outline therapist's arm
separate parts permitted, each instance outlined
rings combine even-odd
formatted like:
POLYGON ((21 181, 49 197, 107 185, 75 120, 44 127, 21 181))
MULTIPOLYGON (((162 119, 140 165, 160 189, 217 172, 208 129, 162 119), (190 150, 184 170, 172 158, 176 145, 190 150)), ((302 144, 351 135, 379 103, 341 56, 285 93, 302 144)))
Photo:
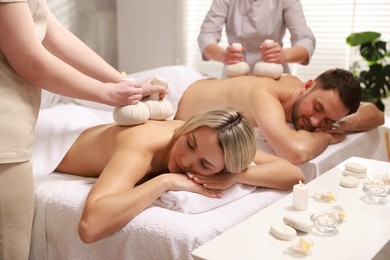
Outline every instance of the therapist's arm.
POLYGON ((78 38, 65 28, 55 17, 49 10, 48 12, 48 23, 46 35, 43 44, 47 50, 60 59, 86 75, 103 82, 121 82, 121 74, 78 38))

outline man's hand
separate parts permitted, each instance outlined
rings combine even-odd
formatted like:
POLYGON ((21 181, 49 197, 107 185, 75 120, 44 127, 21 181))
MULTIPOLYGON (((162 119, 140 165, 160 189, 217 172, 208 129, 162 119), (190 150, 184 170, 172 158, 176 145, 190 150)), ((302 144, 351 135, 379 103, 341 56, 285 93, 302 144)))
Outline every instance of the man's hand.
POLYGON ((328 133, 333 134, 338 134, 351 132, 351 128, 353 127, 347 119, 348 119, 348 117, 344 117, 344 118, 333 124, 331 129, 327 130, 328 133))

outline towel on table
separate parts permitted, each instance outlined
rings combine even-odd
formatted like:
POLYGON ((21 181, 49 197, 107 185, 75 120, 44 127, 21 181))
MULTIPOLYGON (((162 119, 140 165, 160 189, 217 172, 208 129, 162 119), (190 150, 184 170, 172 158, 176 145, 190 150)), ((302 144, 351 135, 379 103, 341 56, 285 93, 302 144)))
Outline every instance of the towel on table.
POLYGON ((100 118, 82 106, 69 104, 61 104, 53 107, 41 110, 36 125, 35 139, 33 145, 33 154, 32 158, 33 164, 33 173, 35 178, 47 175, 54 171, 80 134, 86 129, 93 126, 106 123, 106 121, 100 118))
POLYGON ((237 183, 225 191, 224 192, 224 196, 221 198, 210 198, 206 196, 196 193, 184 191, 170 191, 166 192, 158 199, 154 203, 154 205, 180 212, 185 213, 193 214, 205 212, 224 205, 234 201, 247 195, 255 190, 257 186, 253 186, 237 183))

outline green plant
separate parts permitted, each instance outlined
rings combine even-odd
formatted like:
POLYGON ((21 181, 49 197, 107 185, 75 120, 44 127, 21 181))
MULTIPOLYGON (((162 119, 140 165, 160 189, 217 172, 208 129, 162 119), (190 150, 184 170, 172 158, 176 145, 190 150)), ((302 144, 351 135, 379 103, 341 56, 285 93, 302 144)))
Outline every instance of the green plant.
POLYGON ((352 67, 352 71, 360 80, 363 96, 363 101, 373 102, 380 109, 384 112, 384 105, 381 99, 387 97, 390 90, 390 68, 389 59, 390 55, 388 43, 380 39, 381 35, 380 33, 367 31, 368 32, 352 33, 346 38, 346 42, 351 46, 360 48, 360 54, 364 61, 366 61, 368 66, 361 66, 361 63, 355 63, 352 67), (361 69, 364 67, 368 68, 368 70, 361 69))

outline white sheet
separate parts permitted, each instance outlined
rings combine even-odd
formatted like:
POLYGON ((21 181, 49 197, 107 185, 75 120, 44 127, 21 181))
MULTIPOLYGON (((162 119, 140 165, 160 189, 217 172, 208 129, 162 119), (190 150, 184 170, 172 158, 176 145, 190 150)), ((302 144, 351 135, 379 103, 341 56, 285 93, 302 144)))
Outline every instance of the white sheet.
MULTIPOLYGON (((325 151, 308 162, 300 165, 297 165, 304 171, 306 183, 314 179, 337 165, 352 156, 356 156, 375 160, 386 161, 385 149, 378 128, 365 132, 349 134, 345 140, 337 144, 329 145, 325 151)), ((263 138, 257 138, 257 148, 272 154, 276 154, 273 150, 263 138)))
POLYGON ((172 259, 191 259, 191 251, 227 229, 238 223, 287 194, 283 192, 265 189, 258 189, 254 192, 240 199, 221 207, 199 214, 186 214, 155 206, 151 206, 138 215, 118 232, 107 238, 91 244, 84 244, 79 238, 77 232, 77 225, 81 214, 85 199, 92 185, 93 179, 57 173, 52 173, 44 178, 40 178, 36 183, 36 207, 32 241, 31 259, 92 259, 96 260, 115 259, 149 260, 172 259))

